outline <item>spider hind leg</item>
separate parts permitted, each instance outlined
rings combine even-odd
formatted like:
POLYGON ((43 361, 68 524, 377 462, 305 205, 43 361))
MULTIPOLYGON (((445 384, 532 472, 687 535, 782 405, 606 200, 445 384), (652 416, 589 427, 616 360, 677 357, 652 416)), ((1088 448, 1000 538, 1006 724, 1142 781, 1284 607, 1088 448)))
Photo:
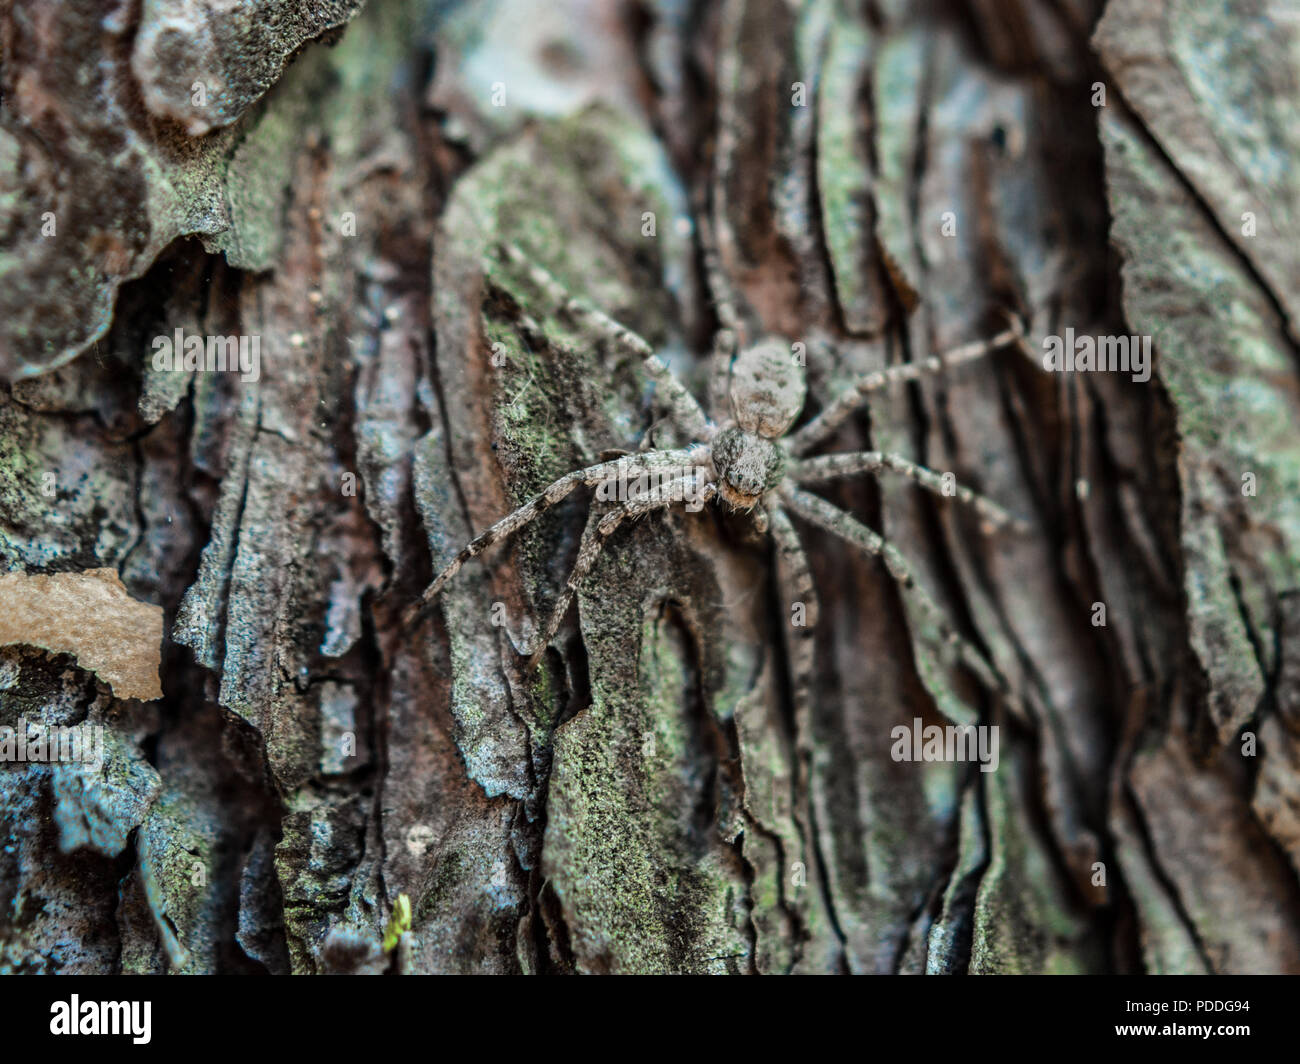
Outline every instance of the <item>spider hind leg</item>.
POLYGON ((678 430, 692 441, 707 440, 712 435, 713 427, 697 400, 675 376, 646 340, 618 322, 590 302, 571 295, 561 282, 541 265, 531 259, 515 244, 506 243, 499 246, 502 254, 526 273, 533 283, 543 291, 561 313, 582 324, 592 333, 607 340, 640 362, 668 413, 669 419, 678 430))
POLYGON ((930 374, 985 357, 1008 345, 1024 346, 1024 329, 1019 319, 1012 317, 1012 326, 988 340, 976 341, 920 361, 892 366, 863 375, 834 398, 824 410, 786 440, 792 455, 803 455, 828 438, 866 401, 869 394, 892 384, 918 380, 930 374))

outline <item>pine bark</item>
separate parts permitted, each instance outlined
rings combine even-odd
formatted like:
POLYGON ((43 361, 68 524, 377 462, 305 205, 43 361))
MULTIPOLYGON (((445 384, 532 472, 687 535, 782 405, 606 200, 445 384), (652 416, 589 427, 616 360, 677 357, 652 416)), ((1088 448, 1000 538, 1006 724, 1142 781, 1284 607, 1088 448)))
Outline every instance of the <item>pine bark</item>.
POLYGON ((122 699, 71 656, 22 645, 0 648, 0 721, 102 722, 111 738, 102 777, 62 765, 0 764, 0 970, 22 972, 1300 972, 1300 294, 1300 122, 1300 25, 1278 0, 1221 9, 1187 1, 975 0, 959 3, 722 0, 617 4, 253 2, 231 10, 184 0, 112 7, 0 1, 0 395, 0 570, 33 574, 114 569, 133 598, 163 607, 162 700, 122 699), (988 533, 958 507, 888 476, 824 492, 903 549, 927 588, 1015 691, 1009 700, 954 665, 925 616, 877 563, 803 525, 820 602, 809 713, 798 713, 787 646, 791 620, 769 543, 742 515, 672 513, 629 524, 614 536, 537 674, 520 655, 569 573, 592 499, 581 491, 457 579, 414 628, 401 615, 456 549, 558 476, 615 452, 675 442, 644 374, 625 351, 582 330, 497 249, 512 242, 577 295, 646 338, 702 398, 715 318, 694 213, 703 204, 751 328, 805 345, 812 415, 859 374, 993 335, 1011 311, 1030 323, 1026 348, 880 394, 823 450, 888 449, 949 473, 1033 521, 1030 534, 988 533), (1043 341, 1065 333, 1153 338, 1150 381, 1117 373, 1046 373, 1043 341), (893 759, 893 728, 914 722, 999 727, 999 767, 893 759), (260 337, 260 375, 157 369, 152 342, 174 333, 260 337), (383 935, 404 894, 412 921, 394 949, 383 935))

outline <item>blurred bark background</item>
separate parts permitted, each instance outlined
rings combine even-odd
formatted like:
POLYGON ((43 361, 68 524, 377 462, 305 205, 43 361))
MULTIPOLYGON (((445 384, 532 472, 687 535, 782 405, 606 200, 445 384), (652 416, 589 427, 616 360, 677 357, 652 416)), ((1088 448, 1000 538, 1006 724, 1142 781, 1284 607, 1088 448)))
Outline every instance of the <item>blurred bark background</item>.
POLYGON ((132 596, 165 609, 161 701, 121 700, 71 658, 20 645, 0 649, 0 722, 105 723, 110 739, 102 773, 68 765, 0 765, 0 970, 22 972, 1300 972, 1300 285, 1300 16, 1282 0, 952 0, 632 2, 160 0, 100 5, 0 2, 0 567, 15 572, 116 569, 132 596), (1148 383, 1117 374, 1049 374, 1016 351, 877 398, 825 451, 881 447, 950 472, 1035 522, 1030 536, 983 535, 967 514, 893 479, 830 488, 828 496, 891 538, 1019 694, 1014 707, 946 664, 925 624, 879 566, 804 526, 821 600, 811 718, 795 720, 783 642, 789 621, 768 545, 744 520, 713 512, 656 516, 619 531, 538 675, 525 676, 517 652, 571 567, 589 499, 576 495, 507 548, 467 568, 416 629, 398 618, 452 551, 556 476, 665 431, 641 369, 575 327, 491 248, 507 239, 659 349, 699 396, 715 317, 701 281, 694 204, 704 202, 752 328, 807 343, 811 414, 858 373, 992 335, 1015 310, 1033 334, 1151 335, 1158 363, 1148 383), (918 718, 999 726, 999 768, 891 760, 891 728, 918 718), (152 338, 186 334, 260 336, 260 380, 153 369, 152 338), (399 894, 413 907, 410 934, 389 954, 380 937, 399 894))

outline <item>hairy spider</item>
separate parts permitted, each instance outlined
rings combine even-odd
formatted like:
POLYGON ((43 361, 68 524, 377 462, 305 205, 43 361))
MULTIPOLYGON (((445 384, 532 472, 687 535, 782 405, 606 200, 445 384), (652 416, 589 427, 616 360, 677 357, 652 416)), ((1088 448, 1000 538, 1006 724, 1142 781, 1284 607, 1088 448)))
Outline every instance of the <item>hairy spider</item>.
MULTIPOLYGON (((708 414, 642 338, 584 300, 572 296, 557 279, 512 244, 500 245, 497 253, 525 271, 562 314, 604 336, 640 360, 680 437, 694 442, 681 449, 646 449, 570 472, 474 538, 438 575, 406 616, 413 621, 468 561, 527 526, 581 485, 597 488, 597 499, 610 496, 599 489, 639 482, 641 490, 616 492, 619 504, 585 529, 574 568, 530 654, 529 669, 534 668, 559 629, 575 593, 593 567, 610 536, 625 520, 681 503, 694 510, 715 499, 733 510, 753 514, 758 531, 772 536, 789 597, 804 603, 805 635, 816 623, 817 604, 809 564, 790 515, 834 534, 882 562, 899 585, 931 615, 942 637, 987 686, 1007 690, 979 651, 953 629, 942 610, 916 581, 903 554, 866 525, 807 489, 809 485, 858 474, 894 473, 937 495, 952 495, 978 512, 985 527, 1023 527, 1023 523, 989 499, 897 454, 867 451, 807 457, 809 451, 832 435, 876 390, 977 359, 1004 346, 1024 343, 1019 322, 987 341, 972 343, 924 360, 864 374, 800 429, 789 435, 807 396, 805 369, 789 341, 771 336, 738 350, 739 322, 710 240, 705 240, 705 269, 720 321, 711 359, 708 414)), ((805 689, 811 668, 811 645, 805 640, 793 663, 796 688, 805 689)))

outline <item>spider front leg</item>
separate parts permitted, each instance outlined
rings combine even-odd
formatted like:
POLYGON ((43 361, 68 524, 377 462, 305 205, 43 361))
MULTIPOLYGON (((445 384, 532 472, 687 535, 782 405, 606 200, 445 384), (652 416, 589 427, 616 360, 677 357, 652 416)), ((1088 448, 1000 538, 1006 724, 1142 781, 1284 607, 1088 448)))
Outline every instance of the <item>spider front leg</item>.
POLYGON ((870 393, 895 383, 918 380, 925 375, 981 358, 1007 345, 1023 343, 1024 332, 1018 319, 1013 319, 1013 326, 986 341, 978 341, 920 361, 887 368, 864 375, 832 401, 820 414, 786 440, 791 455, 801 456, 833 434, 862 404, 870 393))
POLYGON ((950 486, 945 484, 943 475, 896 454, 874 451, 825 455, 791 463, 786 475, 798 484, 810 484, 863 473, 876 474, 887 470, 903 476, 935 495, 955 497, 976 511, 987 525, 1025 532, 1030 529, 1028 523, 1012 515, 994 501, 954 481, 950 486))
POLYGON ((1020 703, 1003 678, 996 673, 976 647, 954 630, 943 610, 916 580, 907 561, 897 549, 872 530, 822 498, 786 484, 780 494, 790 510, 810 523, 840 537, 872 556, 880 559, 901 589, 923 608, 935 624, 944 642, 956 651, 960 659, 989 689, 998 691, 1014 706, 1019 707, 1020 703))
POLYGON ((668 410, 669 418, 686 440, 705 441, 711 438, 714 428, 697 401, 644 339, 610 317, 591 303, 571 295, 563 285, 541 265, 532 261, 515 244, 502 244, 503 251, 509 259, 527 272, 530 278, 554 302, 561 313, 586 324, 590 329, 626 351, 640 361, 668 410))
POLYGON ((810 733, 811 698, 814 666, 814 650, 813 633, 819 616, 819 605, 808 559, 796 530, 782 506, 778 503, 768 506, 770 529, 777 555, 777 567, 786 607, 791 612, 787 619, 786 647, 789 656, 792 699, 794 706, 797 736, 801 744, 807 743, 810 733), (802 604, 802 616, 797 616, 797 609, 802 604))
POLYGON ((688 502, 702 506, 716 495, 716 486, 695 473, 663 483, 640 494, 606 514, 598 521, 589 521, 583 535, 575 565, 553 608, 545 630, 541 633, 526 666, 530 672, 536 668, 559 628, 575 593, 592 569, 610 536, 625 519, 665 508, 679 502, 688 502))
POLYGON ((590 486, 616 478, 634 476, 658 468, 670 469, 702 464, 708 453, 707 447, 696 447, 681 450, 652 452, 620 457, 566 474, 476 537, 451 560, 424 592, 419 602, 407 609, 402 624, 410 626, 460 570, 466 562, 519 531, 564 499, 580 484, 590 486))

